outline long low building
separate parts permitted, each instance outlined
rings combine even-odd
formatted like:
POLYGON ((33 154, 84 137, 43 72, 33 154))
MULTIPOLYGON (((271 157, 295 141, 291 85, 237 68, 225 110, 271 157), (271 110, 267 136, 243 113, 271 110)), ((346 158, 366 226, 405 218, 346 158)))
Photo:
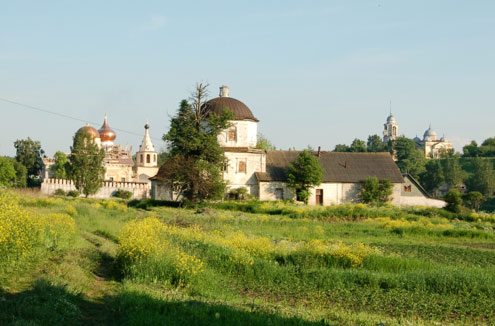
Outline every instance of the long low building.
MULTIPOLYGON (((234 119, 230 121, 228 128, 220 133, 218 137, 218 142, 223 149, 228 162, 223 171, 223 177, 229 191, 241 187, 246 188, 248 193, 260 200, 275 200, 296 199, 295 190, 287 186, 286 169, 296 158, 301 151, 265 151, 256 148, 257 140, 257 126, 259 121, 245 104, 238 100, 230 97, 228 87, 222 86, 220 90, 220 96, 205 103, 204 108, 212 113, 220 114, 225 108, 234 113, 234 119)), ((309 204, 328 205, 360 201, 361 183, 368 177, 376 177, 380 180, 387 179, 393 183, 392 203, 398 205, 413 205, 442 206, 444 202, 431 200, 426 192, 419 190, 417 182, 411 182, 409 178, 406 181, 389 153, 348 153, 315 151, 314 154, 324 171, 323 182, 311 190, 309 204)), ((166 186, 167 162, 159 170, 156 176, 152 178, 152 198, 166 200, 177 200, 181 197, 166 186)))

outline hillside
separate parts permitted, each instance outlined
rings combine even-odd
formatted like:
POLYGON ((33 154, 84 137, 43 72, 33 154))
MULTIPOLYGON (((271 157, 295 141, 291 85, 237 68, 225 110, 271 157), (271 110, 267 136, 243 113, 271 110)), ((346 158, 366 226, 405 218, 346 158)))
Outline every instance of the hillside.
POLYGON ((495 217, 491 215, 452 216, 433 209, 372 208, 361 204, 326 208, 307 208, 286 203, 259 203, 255 205, 232 203, 194 210, 164 207, 150 207, 146 210, 130 208, 120 201, 37 197, 20 194, 16 197, 0 192, 0 247, 0 325, 412 325, 495 325, 495 217), (8 228, 26 237, 9 242, 8 228), (35 237, 28 237, 22 230, 38 230, 35 237))

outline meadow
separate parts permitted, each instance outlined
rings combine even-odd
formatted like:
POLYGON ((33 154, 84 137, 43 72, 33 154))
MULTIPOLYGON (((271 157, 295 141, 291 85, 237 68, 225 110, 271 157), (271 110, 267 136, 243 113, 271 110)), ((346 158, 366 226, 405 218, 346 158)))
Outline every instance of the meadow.
POLYGON ((216 203, 188 209, 158 206, 151 203, 132 203, 130 208, 125 201, 41 197, 34 195, 0 192, 0 325, 393 325, 495 325, 495 215, 480 213, 455 215, 439 209, 417 208, 400 209, 392 206, 374 207, 359 204, 328 207, 306 207, 290 203, 234 202, 216 203))

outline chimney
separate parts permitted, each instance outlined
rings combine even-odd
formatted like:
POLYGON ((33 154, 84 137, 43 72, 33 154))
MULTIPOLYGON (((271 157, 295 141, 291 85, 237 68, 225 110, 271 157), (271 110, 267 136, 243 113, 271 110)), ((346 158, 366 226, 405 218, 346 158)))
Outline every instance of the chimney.
POLYGON ((321 146, 318 146, 317 158, 318 157, 320 157, 321 151, 321 146))
POLYGON ((348 165, 347 160, 345 162, 345 167, 347 170, 348 165))
POLYGON ((229 87, 224 85, 220 87, 220 92, 219 96, 222 97, 229 97, 229 87))

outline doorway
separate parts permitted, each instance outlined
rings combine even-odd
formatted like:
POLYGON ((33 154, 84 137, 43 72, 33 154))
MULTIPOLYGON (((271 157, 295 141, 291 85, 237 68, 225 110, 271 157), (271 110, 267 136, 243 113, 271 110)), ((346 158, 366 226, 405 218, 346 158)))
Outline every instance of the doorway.
POLYGON ((316 204, 319 205, 323 205, 323 189, 316 189, 316 204))

